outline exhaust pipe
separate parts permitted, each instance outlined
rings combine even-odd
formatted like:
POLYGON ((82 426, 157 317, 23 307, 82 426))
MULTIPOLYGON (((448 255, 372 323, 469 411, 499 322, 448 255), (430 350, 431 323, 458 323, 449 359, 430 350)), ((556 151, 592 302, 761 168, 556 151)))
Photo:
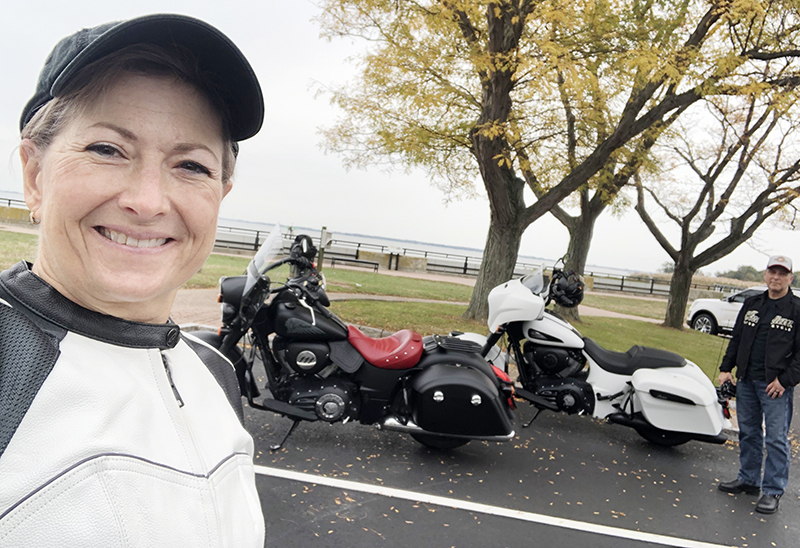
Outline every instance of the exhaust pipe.
POLYGON ((401 422, 395 417, 388 417, 376 426, 378 429, 406 433, 418 433, 453 438, 470 439, 486 441, 504 442, 512 440, 515 435, 514 429, 508 435, 492 436, 479 436, 457 435, 428 431, 422 428, 409 419, 405 424, 401 422))

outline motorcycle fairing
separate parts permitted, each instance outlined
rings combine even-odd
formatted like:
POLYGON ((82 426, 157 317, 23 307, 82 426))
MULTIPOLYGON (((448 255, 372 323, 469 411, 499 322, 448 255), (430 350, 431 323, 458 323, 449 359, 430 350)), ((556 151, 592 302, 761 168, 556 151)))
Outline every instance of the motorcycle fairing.
POLYGON ((639 369, 650 369, 683 367, 687 362, 682 356, 668 351, 636 345, 632 347, 626 352, 616 352, 604 349, 589 338, 584 338, 584 352, 590 357, 602 368, 611 373, 622 375, 631 375, 639 369))
POLYGON ((488 297, 489 313, 488 323, 491 333, 496 332, 501 325, 517 321, 534 320, 541 319, 545 308, 544 301, 540 296, 533 293, 528 287, 524 286, 519 278, 505 283, 492 289, 488 297))
POLYGON ((376 339, 367 336, 351 324, 348 328, 348 339, 350 343, 364 358, 368 363, 383 369, 409 369, 418 363, 423 352, 422 336, 414 331, 406 329, 397 332, 387 337, 376 339))

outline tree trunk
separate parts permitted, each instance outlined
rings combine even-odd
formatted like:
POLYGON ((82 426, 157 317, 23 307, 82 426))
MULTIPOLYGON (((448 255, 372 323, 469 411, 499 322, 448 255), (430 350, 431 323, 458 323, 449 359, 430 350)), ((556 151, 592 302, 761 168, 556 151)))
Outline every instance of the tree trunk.
MULTIPOLYGON (((565 262, 564 269, 573 271, 583 276, 592 240, 594 225, 599 214, 592 214, 592 212, 587 212, 578 217, 574 217, 568 227, 570 235, 568 250, 567 252, 568 256, 565 262)), ((581 322, 578 307, 568 308, 556 305, 555 311, 570 322, 581 322)))
POLYGON ((694 271, 691 266, 686 260, 681 257, 675 264, 670 285, 670 289, 664 326, 682 330, 686 313, 686 309, 694 271))
POLYGON ((488 319, 488 294, 495 286, 512 278, 521 241, 521 236, 525 229, 518 223, 502 223, 492 216, 488 232, 486 244, 483 255, 483 260, 469 305, 463 317, 469 319, 488 319))

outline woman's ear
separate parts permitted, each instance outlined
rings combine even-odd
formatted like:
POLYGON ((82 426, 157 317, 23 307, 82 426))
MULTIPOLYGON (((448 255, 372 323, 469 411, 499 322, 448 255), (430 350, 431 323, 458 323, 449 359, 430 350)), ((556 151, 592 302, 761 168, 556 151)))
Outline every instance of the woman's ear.
POLYGON ((223 199, 229 193, 233 186, 233 182, 231 178, 223 184, 223 196, 222 194, 223 199))
POLYGON ((42 153, 32 140, 28 139, 23 139, 19 147, 22 166, 23 184, 24 196, 26 204, 34 217, 41 220, 38 213, 42 205, 41 168, 42 153))

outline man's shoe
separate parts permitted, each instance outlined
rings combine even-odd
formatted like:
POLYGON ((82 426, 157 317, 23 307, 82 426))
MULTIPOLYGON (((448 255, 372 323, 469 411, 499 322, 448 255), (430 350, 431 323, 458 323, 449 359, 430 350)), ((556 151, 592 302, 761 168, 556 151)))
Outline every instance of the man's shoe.
POLYGON ((775 513, 778 509, 779 501, 781 495, 762 495, 759 500, 756 506, 755 511, 764 514, 771 514, 775 513))
POLYGON ((726 482, 722 482, 718 484, 718 489, 721 491, 734 494, 745 493, 751 495, 757 495, 761 492, 759 486, 744 483, 739 479, 735 480, 726 482))

